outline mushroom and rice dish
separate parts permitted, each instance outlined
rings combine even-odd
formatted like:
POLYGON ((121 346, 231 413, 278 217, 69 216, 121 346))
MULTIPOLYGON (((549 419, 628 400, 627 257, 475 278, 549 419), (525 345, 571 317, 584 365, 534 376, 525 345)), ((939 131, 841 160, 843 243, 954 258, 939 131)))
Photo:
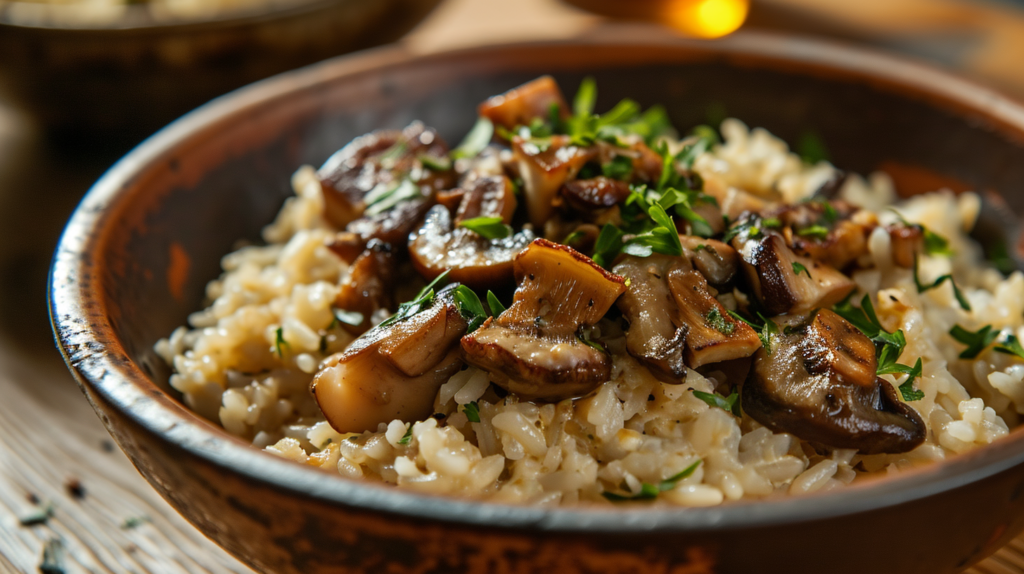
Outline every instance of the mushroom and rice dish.
POLYGON ((302 166, 292 179, 295 192, 264 232, 265 245, 243 247, 223 258, 223 276, 207 285, 208 306, 156 346, 175 372, 169 381, 190 408, 269 453, 356 479, 378 481, 430 493, 530 504, 620 504, 640 499, 685 507, 829 490, 956 455, 1005 436, 1024 410, 1024 275, 987 260, 969 234, 981 209, 978 195, 941 190, 900 200, 884 173, 866 179, 791 153, 783 141, 734 119, 682 132, 671 126, 664 109, 624 100, 604 114, 594 114, 595 84, 585 79, 570 106, 552 77, 543 77, 481 103, 478 122, 460 145, 451 150, 436 132, 418 121, 401 130, 380 130, 354 139, 317 169, 302 166))

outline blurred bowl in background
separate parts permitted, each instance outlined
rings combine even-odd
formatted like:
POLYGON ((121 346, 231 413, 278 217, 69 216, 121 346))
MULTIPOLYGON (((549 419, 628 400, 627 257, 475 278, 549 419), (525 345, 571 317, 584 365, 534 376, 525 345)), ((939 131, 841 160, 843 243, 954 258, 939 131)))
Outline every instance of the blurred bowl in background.
POLYGON ((254 81, 343 53, 395 41, 419 23, 442 0, 224 0, 193 3, 191 9, 172 3, 131 4, 95 10, 95 4, 52 4, 33 2, 0 2, 0 89, 6 98, 29 112, 51 132, 102 132, 140 138, 205 101, 254 81))

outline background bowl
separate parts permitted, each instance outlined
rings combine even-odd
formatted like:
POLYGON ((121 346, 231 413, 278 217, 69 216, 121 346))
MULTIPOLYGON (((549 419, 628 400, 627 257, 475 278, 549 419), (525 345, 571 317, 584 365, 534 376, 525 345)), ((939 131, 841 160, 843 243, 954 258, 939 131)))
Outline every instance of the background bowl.
POLYGON ((81 4, 53 5, 14 2, 0 4, 0 86, 17 103, 54 131, 76 135, 86 129, 143 137, 182 114, 212 98, 259 79, 357 49, 380 45, 398 39, 425 17, 442 0, 297 0, 270 2, 265 1, 220 12, 211 11, 200 18, 156 14, 145 4, 130 4, 116 17, 84 16, 81 4))
MULTIPOLYGON (((905 192, 945 182, 1003 195, 1016 212, 1024 199, 1024 109, 988 91, 918 65, 829 44, 763 35, 740 34, 714 43, 689 42, 651 28, 613 27, 567 42, 525 44, 422 55, 387 49, 332 61, 265 81, 214 102, 167 127, 115 165, 86 196, 63 234, 51 273, 51 314, 61 351, 107 428, 152 485, 198 528, 257 570, 284 573, 351 572, 797 572, 933 574, 958 570, 994 551, 1024 528, 1024 438, 1020 431, 987 447, 887 480, 855 485, 838 492, 701 509, 651 510, 640 504, 603 508, 543 509, 433 497, 366 482, 352 481, 259 452, 187 410, 166 388, 167 370, 151 347, 201 305, 205 283, 219 274, 219 260, 240 237, 255 240, 289 194, 289 176, 301 163, 317 164, 357 134, 421 119, 455 142, 473 124, 477 102, 542 73, 552 72, 570 94, 584 74, 594 74, 600 87, 598 110, 628 95, 647 105, 663 102, 678 127, 704 122, 708 110, 724 111, 791 141, 811 129, 825 141, 837 166, 865 173, 887 165, 905 192)), ((998 236, 999 225, 982 225, 998 236)))

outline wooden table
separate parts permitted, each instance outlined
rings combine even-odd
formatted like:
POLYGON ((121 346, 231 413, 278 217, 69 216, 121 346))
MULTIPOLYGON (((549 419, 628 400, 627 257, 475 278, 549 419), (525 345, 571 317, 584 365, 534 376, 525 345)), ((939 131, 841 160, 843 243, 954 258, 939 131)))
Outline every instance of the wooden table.
MULTIPOLYGON (((196 531, 148 486, 110 439, 65 368, 51 341, 45 302, 46 274, 52 250, 64 222, 88 185, 135 142, 100 141, 53 143, 30 120, 0 102, 0 572, 37 572, 44 541, 60 537, 67 550, 67 573, 241 573, 250 571, 196 531), (45 503, 53 503, 53 516, 44 524, 21 526, 18 519, 45 503)), ((802 32, 811 31, 914 55, 960 71, 1024 97, 1024 70, 1018 71, 1020 54, 1024 54, 1024 14, 997 4, 966 3, 955 0, 861 0, 853 2, 802 0, 763 0, 754 5, 749 22, 756 26, 802 32)), ((481 43, 567 36, 599 24, 601 19, 550 0, 449 0, 404 41, 414 51, 481 43)), ((1024 574, 1024 536, 971 571, 978 573, 1024 574)))

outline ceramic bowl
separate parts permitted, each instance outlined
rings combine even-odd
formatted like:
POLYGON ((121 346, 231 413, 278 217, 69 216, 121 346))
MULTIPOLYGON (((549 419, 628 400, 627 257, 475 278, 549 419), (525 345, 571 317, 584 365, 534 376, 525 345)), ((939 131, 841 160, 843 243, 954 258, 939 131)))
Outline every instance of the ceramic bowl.
POLYGON ((27 110, 52 132, 80 135, 102 130, 105 136, 123 134, 134 143, 175 118, 217 96, 263 78, 347 52, 395 41, 420 21, 442 0, 267 0, 247 9, 243 3, 232 10, 193 17, 154 14, 147 5, 130 3, 117 17, 85 19, 80 4, 0 3, 0 85, 15 103, 27 110))
POLYGON ((991 237, 1011 232, 1024 200, 1024 108, 976 85, 916 64, 832 44, 768 35, 742 34, 711 43, 683 40, 649 27, 610 27, 573 40, 475 48, 456 52, 413 54, 391 48, 331 61, 253 85, 203 107, 165 128, 116 164, 89 192, 64 231, 51 271, 50 304, 56 339, 71 369, 114 438, 153 486, 200 530, 258 571, 279 573, 374 572, 573 572, 934 574, 958 571, 991 553, 1024 529, 1024 434, 1018 431, 990 445, 933 465, 825 494, 728 504, 704 509, 655 509, 638 504, 603 507, 538 508, 423 495, 374 483, 349 480, 263 453, 189 411, 167 387, 168 370, 151 348, 202 305, 205 284, 218 275, 220 258, 241 238, 255 240, 290 193, 289 176, 302 163, 317 165, 357 134, 421 119, 455 142, 472 126, 478 101, 544 73, 552 73, 571 92, 585 74, 597 77, 600 110, 628 95, 647 105, 663 103, 679 127, 704 122, 709 108, 766 128, 791 142, 813 129, 827 145, 835 164, 860 173, 886 168, 905 192, 945 185, 980 190, 1002 223, 979 226, 991 237))

